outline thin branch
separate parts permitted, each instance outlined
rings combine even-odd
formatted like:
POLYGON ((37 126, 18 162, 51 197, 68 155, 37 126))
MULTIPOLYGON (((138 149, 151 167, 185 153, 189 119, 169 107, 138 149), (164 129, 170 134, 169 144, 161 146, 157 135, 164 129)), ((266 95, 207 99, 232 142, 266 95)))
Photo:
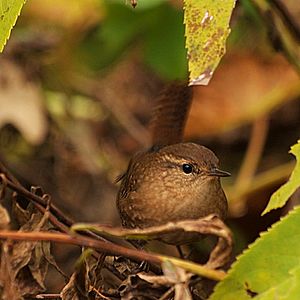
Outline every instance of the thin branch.
POLYGON ((170 288, 158 299, 161 300, 166 300, 173 294, 174 294, 175 289, 174 286, 170 288))
POLYGON ((59 294, 40 294, 38 295, 37 295, 31 299, 61 299, 61 295, 59 294))
MULTIPOLYGON (((34 194, 27 190, 22 186, 21 185, 17 185, 9 180, 7 180, 7 186, 14 190, 15 191, 19 194, 31 200, 36 203, 45 208, 47 207, 47 201, 41 197, 34 194)), ((50 203, 50 211, 57 217, 59 221, 63 222, 63 224, 67 226, 71 226, 75 222, 69 218, 64 215, 61 210, 54 205, 55 204, 50 203)))
MULTIPOLYGON (((48 204, 48 200, 33 193, 25 189, 13 175, 6 169, 4 165, 0 162, 0 172, 5 176, 0 178, 0 184, 4 181, 7 186, 18 193, 19 194, 23 196, 37 204, 38 204, 44 208, 46 208, 48 204)), ((64 215, 64 213, 52 203, 50 203, 50 212, 54 214, 57 219, 67 226, 71 226, 74 222, 72 219, 64 215)))
POLYGON ((0 239, 22 240, 29 241, 50 241, 67 244, 77 245, 96 249, 108 255, 119 255, 135 259, 141 261, 145 260, 150 262, 159 264, 168 261, 179 267, 198 275, 218 281, 223 279, 226 274, 224 271, 210 269, 204 266, 172 257, 154 254, 139 250, 130 249, 117 245, 99 240, 95 240, 91 238, 77 235, 73 235, 73 236, 61 233, 39 232, 24 232, 16 231, 2 230, 0 233, 0 239))
POLYGON ((189 234, 208 235, 214 235, 218 237, 218 240, 214 248, 210 254, 209 259, 205 266, 214 269, 221 267, 229 261, 233 245, 233 240, 231 232, 227 226, 215 215, 209 215, 205 217, 193 220, 186 220, 175 222, 176 223, 170 222, 162 225, 154 226, 142 229, 134 228, 136 229, 127 229, 100 225, 98 224, 80 223, 74 224, 70 230, 83 232, 86 230, 100 234, 132 240, 136 239, 149 240, 157 239, 163 241, 170 234, 181 234, 185 233, 189 234))
MULTIPOLYGON (((62 232, 68 233, 70 228, 74 223, 74 221, 68 217, 64 215, 62 211, 56 207, 53 203, 52 204, 46 196, 45 198, 46 193, 43 197, 41 197, 27 190, 16 180, 12 181, 6 177, 5 173, 0 174, 0 183, 4 184, 13 190, 17 193, 23 196, 27 199, 33 202, 36 207, 40 212, 45 213, 49 204, 49 221, 62 232)), ((104 240, 105 239, 91 232, 85 232, 84 234, 92 237, 98 239, 104 240)), ((3 172, 1 164, 0 166, 0 170, 3 172)))
POLYGON ((21 185, 19 182, 12 174, 4 165, 0 160, 0 169, 1 173, 2 173, 10 180, 17 185, 18 185, 22 186, 21 185))

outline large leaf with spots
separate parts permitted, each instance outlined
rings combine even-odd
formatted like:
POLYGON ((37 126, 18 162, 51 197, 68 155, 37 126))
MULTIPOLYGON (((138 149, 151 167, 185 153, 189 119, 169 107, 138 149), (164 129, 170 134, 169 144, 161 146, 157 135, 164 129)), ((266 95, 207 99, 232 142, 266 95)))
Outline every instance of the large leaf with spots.
POLYGON ((299 299, 300 285, 300 211, 300 207, 296 207, 290 214, 274 225, 251 245, 237 260, 233 265, 224 280, 217 285, 213 294, 209 300, 215 300, 220 299, 224 300, 229 299, 252 299, 255 295, 255 299, 285 299, 294 300, 299 299))
POLYGON ((190 76, 190 84, 201 85, 207 85, 212 76, 213 73, 225 52, 225 42, 230 32, 229 25, 230 18, 235 4, 235 0, 225 0, 221 1, 211 0, 184 0, 184 18, 186 37, 186 47, 188 51, 188 60, 190 76))
POLYGON ((13 26, 14 26, 22 8, 22 7, 26 0, 0 0, 0 51, 1 53, 10 35, 11 30, 13 26))

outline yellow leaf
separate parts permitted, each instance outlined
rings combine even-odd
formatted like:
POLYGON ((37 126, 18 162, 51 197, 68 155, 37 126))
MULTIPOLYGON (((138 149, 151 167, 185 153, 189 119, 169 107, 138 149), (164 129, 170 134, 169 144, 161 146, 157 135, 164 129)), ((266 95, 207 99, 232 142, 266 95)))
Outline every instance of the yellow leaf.
POLYGON ((225 52, 225 42, 230 32, 229 23, 232 11, 235 5, 235 0, 226 0, 222 1, 210 0, 184 0, 184 19, 186 34, 186 47, 188 51, 188 55, 190 78, 190 85, 208 85, 213 73, 225 52))

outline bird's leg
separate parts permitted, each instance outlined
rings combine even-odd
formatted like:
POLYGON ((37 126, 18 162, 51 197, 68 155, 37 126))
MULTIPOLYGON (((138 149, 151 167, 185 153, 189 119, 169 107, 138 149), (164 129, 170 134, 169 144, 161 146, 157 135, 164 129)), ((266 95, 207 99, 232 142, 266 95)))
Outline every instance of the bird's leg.
POLYGON ((180 246, 178 245, 176 245, 177 250, 181 259, 186 259, 186 258, 180 246))
POLYGON ((186 257, 187 259, 191 259, 192 255, 196 248, 193 246, 191 246, 190 250, 187 256, 186 257))

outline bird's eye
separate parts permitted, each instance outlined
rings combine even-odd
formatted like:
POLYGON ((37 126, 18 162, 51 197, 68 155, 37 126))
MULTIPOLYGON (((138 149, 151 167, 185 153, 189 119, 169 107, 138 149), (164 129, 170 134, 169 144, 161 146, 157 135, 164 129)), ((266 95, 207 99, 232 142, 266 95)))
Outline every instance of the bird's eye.
POLYGON ((189 174, 193 172, 193 166, 190 164, 183 164, 182 167, 182 169, 185 174, 189 174))

